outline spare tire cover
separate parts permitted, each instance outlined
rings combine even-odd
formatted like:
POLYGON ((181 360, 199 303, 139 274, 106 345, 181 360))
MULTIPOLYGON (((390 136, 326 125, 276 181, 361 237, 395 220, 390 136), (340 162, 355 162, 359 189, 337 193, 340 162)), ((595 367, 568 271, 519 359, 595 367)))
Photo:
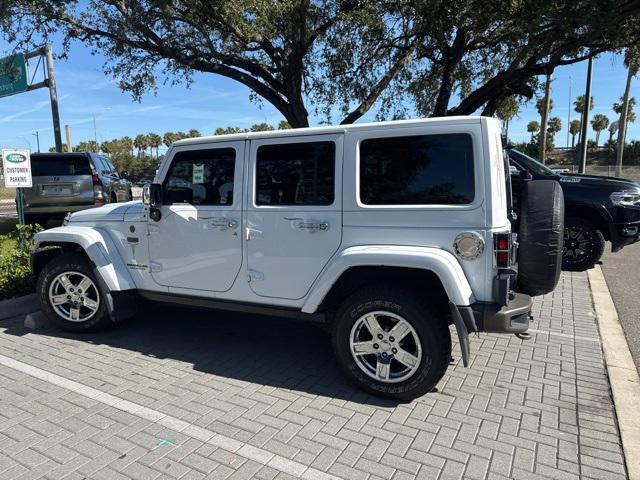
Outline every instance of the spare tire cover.
POLYGON ((519 220, 519 234, 517 291, 533 296, 541 295, 551 292, 557 285, 561 270, 564 234, 564 199, 562 189, 558 181, 550 180, 526 181, 522 185, 519 220))

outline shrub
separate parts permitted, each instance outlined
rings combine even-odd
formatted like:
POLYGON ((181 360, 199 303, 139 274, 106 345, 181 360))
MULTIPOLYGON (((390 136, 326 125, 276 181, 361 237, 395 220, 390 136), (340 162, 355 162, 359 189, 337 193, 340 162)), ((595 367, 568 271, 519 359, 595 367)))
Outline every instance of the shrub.
POLYGON ((17 225, 16 230, 6 235, 0 235, 0 279, 0 299, 5 299, 33 292, 34 284, 34 280, 31 275, 29 260, 30 260, 30 251, 31 239, 36 232, 41 230, 41 227, 28 225, 17 225))

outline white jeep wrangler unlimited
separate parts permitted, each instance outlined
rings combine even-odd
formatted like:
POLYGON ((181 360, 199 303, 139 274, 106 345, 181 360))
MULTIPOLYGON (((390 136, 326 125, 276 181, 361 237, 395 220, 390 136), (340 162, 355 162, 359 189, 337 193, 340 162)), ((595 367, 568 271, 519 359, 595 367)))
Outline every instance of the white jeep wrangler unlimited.
POLYGON ((502 150, 499 123, 494 119, 479 117, 456 117, 239 134, 180 140, 167 153, 152 184, 145 188, 143 201, 109 205, 68 215, 64 225, 35 235, 32 262, 41 308, 53 322, 65 330, 89 332, 134 315, 139 298, 195 306, 272 314, 323 323, 330 327, 338 364, 350 378, 367 391, 401 400, 411 399, 430 391, 444 375, 451 358, 450 324, 455 325, 465 367, 470 360, 468 335, 472 332, 521 333, 528 329, 532 295, 550 292, 558 281, 562 251, 563 213, 562 194, 558 182, 526 182, 519 212, 511 212, 510 176, 502 150))

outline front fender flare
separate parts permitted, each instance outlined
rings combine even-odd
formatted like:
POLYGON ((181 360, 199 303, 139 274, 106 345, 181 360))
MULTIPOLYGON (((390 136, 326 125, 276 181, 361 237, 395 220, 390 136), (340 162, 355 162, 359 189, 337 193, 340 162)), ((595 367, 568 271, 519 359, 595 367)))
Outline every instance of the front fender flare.
POLYGON ((366 266, 389 266, 394 267, 419 268, 432 271, 438 276, 450 301, 456 305, 469 305, 475 302, 475 298, 462 268, 454 255, 440 248, 384 245, 371 245, 369 246, 357 246, 346 248, 335 255, 316 280, 302 307, 303 313, 315 313, 321 303, 332 287, 346 270, 353 267, 366 266))
POLYGON ((111 237, 107 231, 98 227, 67 226, 54 228, 37 233, 34 237, 33 251, 34 256, 44 246, 64 244, 74 244, 82 248, 89 258, 95 265, 97 273, 101 278, 109 291, 121 291, 135 289, 135 284, 111 237))

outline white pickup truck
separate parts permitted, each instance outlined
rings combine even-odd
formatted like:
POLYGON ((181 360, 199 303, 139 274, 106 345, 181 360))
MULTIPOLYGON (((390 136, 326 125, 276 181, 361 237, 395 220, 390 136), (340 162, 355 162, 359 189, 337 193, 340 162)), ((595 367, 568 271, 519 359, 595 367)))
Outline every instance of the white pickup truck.
POLYGON ((558 280, 562 250, 563 199, 559 182, 525 182, 519 212, 511 212, 511 187, 497 120, 480 117, 454 117, 226 135, 182 140, 170 147, 152 184, 145 188, 143 201, 114 204, 68 215, 64 225, 35 235, 32 262, 42 309, 53 322, 66 330, 92 331, 135 315, 140 297, 152 301, 277 315, 323 323, 331 330, 338 364, 353 381, 369 392, 402 400, 412 399, 431 390, 443 376, 451 359, 450 325, 454 325, 465 365, 470 364, 469 334, 473 332, 522 333, 528 328, 532 296, 552 291, 558 280))

